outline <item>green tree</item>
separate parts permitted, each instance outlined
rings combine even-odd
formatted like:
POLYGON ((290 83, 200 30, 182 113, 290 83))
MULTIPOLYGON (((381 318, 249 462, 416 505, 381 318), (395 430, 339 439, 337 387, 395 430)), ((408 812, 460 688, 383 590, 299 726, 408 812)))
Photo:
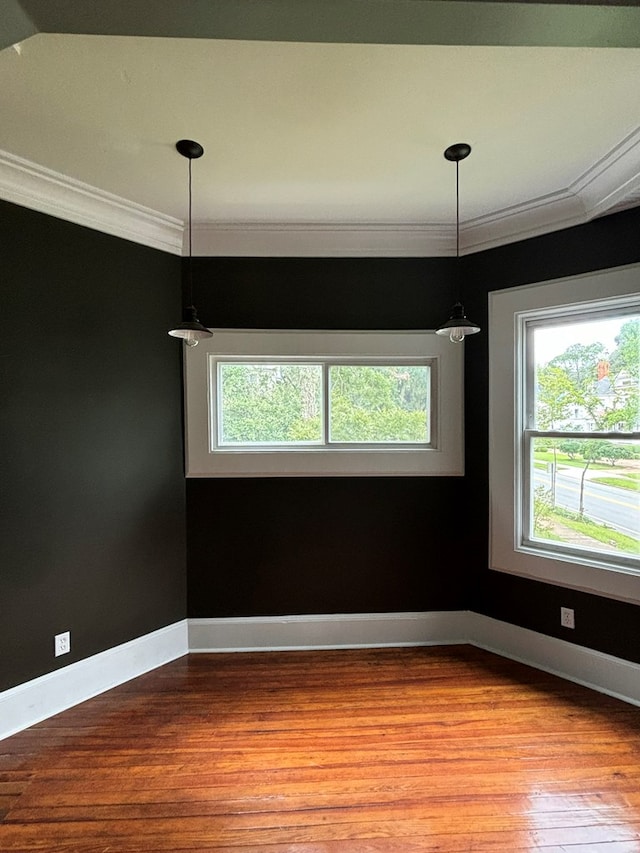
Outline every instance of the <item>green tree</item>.
POLYGON ((566 453, 572 461, 581 451, 581 441, 578 439, 567 439, 558 443, 558 448, 562 453, 566 453))
POLYGON ((569 415, 569 407, 576 404, 576 386, 565 368, 555 364, 551 363, 538 368, 537 372, 536 421, 537 428, 544 430, 553 429, 562 421, 566 420, 569 415))
POLYGON ((623 324, 618 335, 615 340, 616 348, 611 355, 610 362, 611 372, 616 375, 625 369, 635 380, 640 379, 640 319, 635 318, 623 324))
POLYGON ((606 355, 606 349, 601 343, 596 342, 588 345, 580 344, 573 344, 564 352, 550 361, 548 367, 558 368, 564 372, 569 390, 568 401, 585 409, 598 430, 604 428, 602 407, 597 385, 598 375, 598 363, 603 360, 606 355))
POLYGON ((634 450, 631 446, 616 442, 607 441, 605 450, 602 455, 602 459, 608 462, 615 467, 616 461, 635 458, 634 450))
POLYGON ((330 376, 331 422, 331 437, 333 441, 346 442, 376 442, 391 441, 424 442, 427 434, 427 392, 428 370, 420 366, 367 366, 340 365, 331 367, 330 376))
POLYGON ((616 348, 610 356, 610 379, 615 396, 613 405, 606 415, 606 426, 613 430, 620 424, 623 430, 630 431, 637 430, 640 426, 640 319, 635 318, 622 325, 620 332, 616 339, 616 348))
MULTIPOLYGON (((224 363, 220 365, 220 389, 223 442, 233 444, 286 443, 321 440, 323 433, 321 396, 322 392, 322 369, 319 364, 261 363, 224 363)), ((424 366, 335 365, 330 368, 330 406, 331 440, 346 442, 425 442, 428 432, 428 395, 429 369, 424 366)))
POLYGON ((223 440, 230 443, 272 443, 307 440, 312 441, 321 439, 320 405, 321 371, 316 365, 276 364, 248 364, 234 363, 221 365, 221 385, 223 440))
MULTIPOLYGON (((573 383, 565 368, 550 363, 537 369, 536 426, 540 429, 554 429, 559 423, 567 418, 570 406, 575 404, 576 391, 573 383)), ((548 442, 553 454, 553 466, 551 476, 551 488, 550 492, 552 505, 555 505, 556 487, 558 441, 550 438, 548 442)))
POLYGON ((579 515, 584 516, 584 486, 586 473, 591 463, 606 457, 607 450, 610 443, 605 440, 595 439, 591 439, 582 442, 582 456, 586 464, 581 474, 579 502, 579 515))

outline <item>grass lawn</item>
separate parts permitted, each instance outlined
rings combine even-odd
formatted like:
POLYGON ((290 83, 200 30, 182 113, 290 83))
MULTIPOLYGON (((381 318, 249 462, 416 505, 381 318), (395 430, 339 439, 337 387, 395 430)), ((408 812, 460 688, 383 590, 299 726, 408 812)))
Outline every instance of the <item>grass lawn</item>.
POLYGON ((625 474, 620 476, 610 477, 599 477, 591 478, 589 482, 621 488, 633 491, 640 491, 640 481, 629 477, 625 474))
MULTIPOLYGON (((597 524, 586 519, 581 519, 571 513, 556 510, 551 513, 549 517, 551 521, 555 521, 590 538, 608 545, 614 550, 633 555, 640 554, 640 541, 632 537, 627 536, 604 525, 597 524)), ((547 538, 557 538, 551 535, 547 538)))
MULTIPOLYGON (((565 453, 557 452, 555 460, 558 466, 571 467, 584 468, 585 464, 584 460, 576 458, 571 460, 565 453)), ((535 452, 534 457, 535 461, 550 462, 554 462, 554 456, 552 452, 535 452)), ((611 465, 597 462, 592 462, 589 466, 589 471, 598 470, 611 470, 611 465)))

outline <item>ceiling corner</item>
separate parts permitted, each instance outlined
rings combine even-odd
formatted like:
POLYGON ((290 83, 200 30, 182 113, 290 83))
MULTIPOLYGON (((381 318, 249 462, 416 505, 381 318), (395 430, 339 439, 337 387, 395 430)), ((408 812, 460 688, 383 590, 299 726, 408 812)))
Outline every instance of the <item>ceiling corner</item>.
POLYGON ((2 14, 0 16, 0 50, 10 47, 21 42, 34 35, 38 32, 37 28, 31 18, 25 11, 22 4, 19 0, 3 0, 2 14))

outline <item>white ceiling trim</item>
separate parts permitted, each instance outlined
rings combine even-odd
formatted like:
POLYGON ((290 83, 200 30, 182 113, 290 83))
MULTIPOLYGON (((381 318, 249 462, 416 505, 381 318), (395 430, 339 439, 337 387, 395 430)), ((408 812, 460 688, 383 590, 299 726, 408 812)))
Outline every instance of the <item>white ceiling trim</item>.
MULTIPOLYGON (((382 223, 204 222, 193 225, 193 251, 196 256, 313 257, 434 257, 455 255, 455 226, 439 223, 382 223)), ((640 126, 590 167, 567 188, 462 222, 460 229, 461 254, 472 253, 584 223, 613 209, 619 210, 629 206, 640 195, 640 126)), ((20 205, 122 238, 175 254, 186 254, 184 227, 181 221, 0 150, 0 197, 20 205)))
POLYGON ((461 226, 461 243, 463 253, 476 252, 581 224, 609 212, 632 206, 631 200, 637 196, 640 189, 640 126, 597 161, 566 188, 470 220, 461 226))
POLYGON ((183 225, 181 221, 36 164, 7 152, 0 151, 0 197, 13 203, 118 237, 175 254, 182 254, 183 225))
POLYGON ((455 227, 444 224, 386 223, 305 223, 214 222, 193 224, 193 253, 198 256, 293 257, 430 257, 455 255, 455 227))
POLYGON ((577 195, 568 190, 562 190, 475 218, 461 225, 461 253, 466 254, 485 250, 521 240, 530 238, 588 221, 583 201, 577 195))
POLYGON ((574 182, 570 189, 580 194, 584 201, 586 209, 590 217, 598 216, 622 204, 637 194, 640 189, 640 127, 638 127, 574 182))

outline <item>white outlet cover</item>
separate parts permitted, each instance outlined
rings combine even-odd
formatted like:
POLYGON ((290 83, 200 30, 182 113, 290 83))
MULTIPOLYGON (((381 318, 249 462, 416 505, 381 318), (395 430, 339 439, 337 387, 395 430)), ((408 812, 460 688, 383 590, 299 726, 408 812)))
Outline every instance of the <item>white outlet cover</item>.
POLYGON ((561 607, 561 625, 564 627, 573 629, 575 628, 574 613, 573 608, 561 607))
POLYGON ((68 631, 54 636, 54 655, 59 656, 70 652, 70 632, 68 631))

